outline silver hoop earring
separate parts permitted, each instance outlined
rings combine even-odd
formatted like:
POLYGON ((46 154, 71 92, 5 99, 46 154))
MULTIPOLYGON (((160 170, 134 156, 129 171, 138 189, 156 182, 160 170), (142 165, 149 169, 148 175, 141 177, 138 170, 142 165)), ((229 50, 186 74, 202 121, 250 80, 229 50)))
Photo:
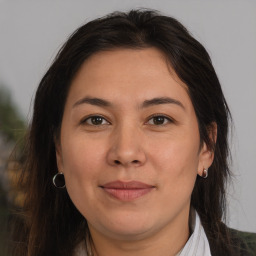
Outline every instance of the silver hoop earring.
POLYGON ((65 180, 64 175, 62 172, 60 173, 55 174, 52 181, 55 187, 58 188, 65 188, 65 180))
POLYGON ((208 176, 208 169, 204 169, 202 175, 202 176, 205 180, 208 176))

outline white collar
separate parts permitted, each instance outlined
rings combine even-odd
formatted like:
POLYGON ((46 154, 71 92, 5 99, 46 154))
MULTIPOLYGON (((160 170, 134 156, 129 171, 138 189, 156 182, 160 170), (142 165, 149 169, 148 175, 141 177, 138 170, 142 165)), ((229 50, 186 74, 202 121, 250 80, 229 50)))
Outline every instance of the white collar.
POLYGON ((193 209, 191 209, 191 221, 190 225, 193 232, 190 237, 189 239, 183 248, 177 255, 178 256, 211 256, 210 248, 208 240, 205 233, 199 216, 197 212, 193 209))

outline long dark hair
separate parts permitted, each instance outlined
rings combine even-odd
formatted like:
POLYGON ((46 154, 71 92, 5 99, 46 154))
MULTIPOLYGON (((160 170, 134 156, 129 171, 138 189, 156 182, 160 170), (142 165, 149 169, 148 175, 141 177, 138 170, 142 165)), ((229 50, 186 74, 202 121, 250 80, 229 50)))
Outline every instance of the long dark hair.
POLYGON ((197 116, 201 141, 206 143, 215 154, 213 163, 209 170, 209 175, 208 179, 197 178, 191 200, 191 204, 199 214, 210 243, 211 251, 218 255, 236 255, 231 249, 228 230, 222 221, 225 216, 226 204, 225 192, 227 179, 230 173, 227 161, 229 153, 227 137, 230 113, 218 79, 207 51, 197 40, 193 38, 183 25, 173 18, 161 15, 157 12, 148 10, 133 10, 127 13, 116 12, 102 18, 94 20, 84 25, 74 32, 59 52, 53 63, 41 81, 35 97, 33 118, 28 135, 25 151, 26 160, 23 169, 22 183, 25 188, 26 195, 20 228, 16 230, 16 242, 12 245, 15 256, 72 255, 75 247, 85 237, 85 232, 89 232, 86 221, 73 204, 68 195, 66 190, 57 190, 52 183, 52 178, 57 171, 54 140, 58 140, 64 107, 71 82, 83 62, 94 53, 115 48, 126 48, 137 49, 151 47, 155 47, 162 51, 175 72, 186 85, 197 116), (217 139, 215 144, 212 138, 213 124, 217 124, 217 139))

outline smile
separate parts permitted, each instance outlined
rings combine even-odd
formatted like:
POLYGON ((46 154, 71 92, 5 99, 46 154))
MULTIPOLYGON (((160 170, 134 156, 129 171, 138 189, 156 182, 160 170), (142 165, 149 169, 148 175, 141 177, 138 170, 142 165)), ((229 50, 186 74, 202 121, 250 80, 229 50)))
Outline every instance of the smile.
POLYGON ((149 185, 141 182, 135 181, 125 182, 119 181, 115 181, 113 182, 107 183, 101 186, 100 186, 108 195, 122 201, 131 201, 141 197, 147 194, 152 191, 155 187, 156 186, 149 185))

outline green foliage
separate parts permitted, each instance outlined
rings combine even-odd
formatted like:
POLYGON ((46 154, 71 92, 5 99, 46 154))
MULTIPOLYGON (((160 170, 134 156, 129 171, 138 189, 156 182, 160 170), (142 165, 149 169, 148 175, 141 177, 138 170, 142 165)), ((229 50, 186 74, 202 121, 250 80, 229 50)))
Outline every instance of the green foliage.
MULTIPOLYGON (((10 149, 10 145, 16 144, 15 153, 15 160, 18 161, 22 159, 23 151, 23 144, 24 140, 23 139, 25 134, 26 128, 25 122, 23 120, 17 108, 13 102, 12 103, 11 95, 8 89, 0 85, 0 130, 1 142, 3 142, 2 148, 9 147, 10 149)), ((7 197, 8 192, 3 190, 0 186, 0 248, 0 256, 7 256, 5 250, 7 246, 8 238, 8 230, 7 223, 9 212, 8 206, 7 197)), ((11 170, 6 169, 6 174, 11 170)))
POLYGON ((3 137, 8 141, 17 142, 21 140, 24 136, 26 128, 25 122, 23 120, 17 109, 17 108, 12 101, 10 93, 5 87, 1 86, 0 87, 0 132, 3 137))

